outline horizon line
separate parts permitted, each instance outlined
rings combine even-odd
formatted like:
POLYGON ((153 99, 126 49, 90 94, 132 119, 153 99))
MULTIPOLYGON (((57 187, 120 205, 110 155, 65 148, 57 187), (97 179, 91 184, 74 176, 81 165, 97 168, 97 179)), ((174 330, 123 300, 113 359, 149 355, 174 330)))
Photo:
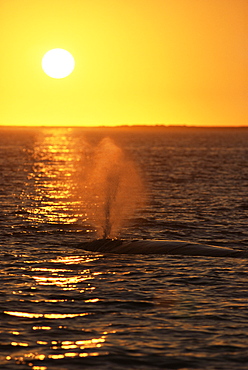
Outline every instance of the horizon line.
POLYGON ((97 129, 110 129, 131 128, 129 129, 136 128, 140 128, 145 129, 152 128, 156 129, 163 128, 161 129, 174 128, 184 128, 186 129, 191 128, 195 128, 199 129, 203 128, 208 129, 221 129, 219 128, 227 129, 231 129, 248 128, 248 125, 243 125, 235 126, 229 125, 225 126, 219 125, 215 125, 211 126, 207 125, 202 125, 172 124, 168 124, 170 125, 164 124, 126 124, 113 126, 109 125, 90 126, 82 125, 83 126, 75 125, 39 125, 1 125, 0 123, 0 128, 6 127, 7 128, 12 128, 10 127, 17 128, 74 128, 97 129))

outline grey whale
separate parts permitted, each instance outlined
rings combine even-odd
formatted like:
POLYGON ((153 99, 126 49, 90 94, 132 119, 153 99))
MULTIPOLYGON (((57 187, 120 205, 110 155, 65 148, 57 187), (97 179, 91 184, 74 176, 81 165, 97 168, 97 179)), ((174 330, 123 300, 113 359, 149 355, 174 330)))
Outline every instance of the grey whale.
POLYGON ((170 255, 193 256, 227 257, 238 258, 248 258, 248 251, 239 250, 223 247, 207 245, 207 244, 194 243, 186 241, 176 240, 132 240, 110 239, 97 239, 95 240, 81 243, 77 247, 84 250, 95 252, 117 254, 151 254, 170 255))

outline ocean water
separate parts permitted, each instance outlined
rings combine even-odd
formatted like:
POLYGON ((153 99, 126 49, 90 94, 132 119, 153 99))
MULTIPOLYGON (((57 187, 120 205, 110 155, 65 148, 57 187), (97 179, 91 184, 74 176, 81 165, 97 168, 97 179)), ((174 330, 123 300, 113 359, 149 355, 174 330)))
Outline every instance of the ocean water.
MULTIPOLYGON (((16 128, 0 127, 0 259, 1 263, 0 308, 0 370, 32 370, 131 369, 247 369, 248 357, 248 305, 247 292, 248 282, 247 259, 148 255, 105 255, 84 251, 77 248, 80 243, 97 237, 104 218, 97 219, 97 210, 102 199, 94 193, 93 212, 89 211, 85 194, 99 179, 90 184, 85 182, 84 174, 94 167, 93 154, 103 138, 108 138, 121 152, 127 167, 113 166, 122 174, 130 171, 130 163, 134 163, 136 174, 132 171, 131 181, 117 213, 121 215, 127 201, 140 207, 136 213, 124 214, 118 237, 130 239, 177 239, 247 250, 248 246, 248 165, 248 129, 232 129, 158 128, 150 129, 16 128), (131 195, 133 184, 141 183, 138 194, 139 203, 131 195)), ((111 159, 104 151, 100 158, 111 159)))

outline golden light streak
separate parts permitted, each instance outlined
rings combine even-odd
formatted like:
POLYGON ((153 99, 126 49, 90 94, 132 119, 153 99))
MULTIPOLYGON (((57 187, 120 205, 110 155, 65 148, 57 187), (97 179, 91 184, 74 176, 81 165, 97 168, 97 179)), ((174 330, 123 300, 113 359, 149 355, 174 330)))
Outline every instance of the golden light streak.
POLYGON ((94 257, 82 256, 59 256, 58 258, 54 259, 51 260, 51 262, 59 263, 63 263, 67 265, 74 264, 90 263, 91 262, 96 261, 100 258, 98 256, 94 257))
POLYGON ((11 342, 11 345, 14 346, 19 346, 28 347, 28 343, 18 342, 13 342, 15 341, 11 342))
POLYGON ((84 281, 92 279, 91 275, 85 275, 83 276, 61 277, 55 276, 57 277, 48 277, 36 276, 32 276, 33 280, 34 278, 38 285, 54 285, 64 287, 75 287, 76 285, 77 284, 84 281))
POLYGON ((46 345, 49 343, 46 341, 38 341, 35 343, 42 345, 46 345))
POLYGON ((5 314, 12 316, 20 317, 25 318, 31 318, 29 319, 38 318, 57 319, 61 319, 72 318, 82 316, 86 316, 91 314, 89 313, 83 313, 73 314, 69 313, 67 314, 49 313, 42 314, 38 313, 16 312, 18 311, 4 311, 5 314))
MULTIPOLYGON (((42 346, 46 346, 50 345, 50 348, 57 351, 62 350, 67 350, 63 353, 54 353, 46 355, 42 353, 38 353, 30 352, 24 353, 20 356, 12 355, 14 356, 5 356, 7 361, 14 360, 24 364, 25 362, 35 360, 43 361, 47 358, 48 359, 57 360, 65 358, 96 356, 109 354, 105 351, 98 352, 95 350, 102 347, 106 340, 108 334, 116 332, 114 331, 105 331, 100 337, 83 340, 69 341, 71 340, 53 340, 50 342, 41 340, 36 342, 38 344, 42 346), (83 350, 83 352, 76 352, 70 351, 74 349, 83 350), (89 350, 85 353, 84 350, 89 350), (93 352, 88 351, 93 349, 93 352)), ((29 347, 28 343, 18 342, 12 342, 11 344, 12 346, 29 347)), ((35 367, 43 369, 41 368, 45 367, 41 365, 35 367)))
POLYGON ((54 354, 52 355, 48 355, 48 358, 55 359, 60 359, 64 358, 64 354, 54 354))
POLYGON ((23 210, 28 214, 28 218, 32 223, 37 224, 46 222, 52 224, 74 224, 77 220, 74 209, 76 204, 73 198, 73 193, 74 183, 72 178, 75 171, 75 166, 79 159, 77 146, 74 137, 70 135, 70 129, 49 130, 45 129, 37 137, 32 151, 32 155, 34 162, 32 169, 27 176, 28 180, 22 194, 23 210))
POLYGON ((85 300, 85 303, 95 303, 101 300, 97 298, 93 298, 95 299, 91 299, 85 300))

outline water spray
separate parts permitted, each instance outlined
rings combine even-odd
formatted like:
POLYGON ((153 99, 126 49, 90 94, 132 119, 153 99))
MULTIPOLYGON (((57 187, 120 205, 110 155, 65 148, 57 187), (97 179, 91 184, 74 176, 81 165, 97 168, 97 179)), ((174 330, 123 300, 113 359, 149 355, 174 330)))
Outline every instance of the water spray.
POLYGON ((117 237, 122 227, 133 215, 140 207, 144 206, 146 197, 141 177, 136 167, 132 161, 125 156, 123 151, 109 138, 103 138, 96 147, 92 147, 84 166, 83 180, 79 186, 81 202, 88 220, 96 228, 98 238, 108 239, 117 237))

